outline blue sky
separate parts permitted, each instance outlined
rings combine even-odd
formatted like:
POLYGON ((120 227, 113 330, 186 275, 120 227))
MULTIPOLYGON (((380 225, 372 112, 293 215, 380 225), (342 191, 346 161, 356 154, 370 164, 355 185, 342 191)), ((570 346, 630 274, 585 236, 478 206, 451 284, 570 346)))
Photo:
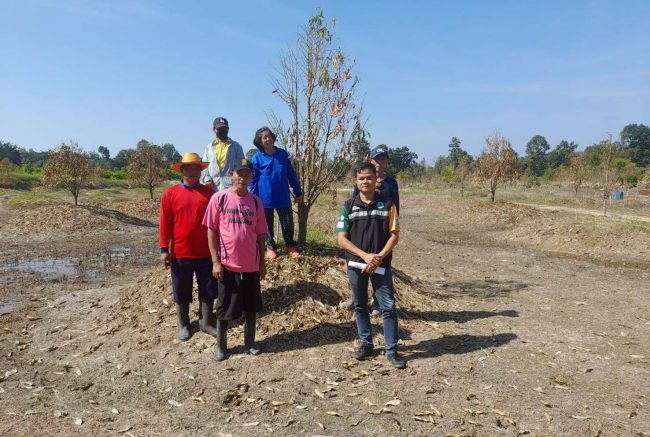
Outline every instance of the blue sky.
POLYGON ((536 134, 544 135, 553 147, 563 139, 577 142, 583 148, 621 130, 628 122, 650 124, 650 1, 352 1, 190 1, 0 0, 0 139, 42 151, 64 141, 74 140, 88 151, 105 144, 114 154, 144 138, 157 143, 172 142, 179 151, 201 150, 213 137, 211 127, 214 116, 226 116, 231 123, 231 136, 249 149, 255 129, 267 123, 266 111, 283 109, 271 86, 279 53, 295 43, 296 33, 320 5, 328 18, 336 18, 336 41, 355 61, 373 145, 406 146, 429 161, 446 152, 451 136, 459 137, 464 148, 476 156, 484 144, 484 137, 498 128, 522 153, 528 140, 536 134))

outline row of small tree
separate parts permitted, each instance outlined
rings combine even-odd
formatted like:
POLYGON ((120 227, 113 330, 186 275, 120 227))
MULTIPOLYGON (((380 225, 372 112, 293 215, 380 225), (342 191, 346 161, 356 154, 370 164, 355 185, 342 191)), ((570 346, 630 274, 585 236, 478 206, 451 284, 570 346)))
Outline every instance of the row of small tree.
MULTIPOLYGON (((7 159, 14 168, 22 168, 23 171, 30 173, 35 171, 38 172, 45 166, 49 157, 49 151, 36 151, 15 145, 11 143, 0 140, 0 161, 7 159)), ((121 150, 112 158, 109 149, 105 146, 99 146, 97 151, 83 151, 84 155, 89 159, 93 166, 101 169, 107 172, 118 172, 127 168, 129 162, 139 149, 144 146, 153 145, 148 141, 143 139, 138 142, 135 148, 126 148, 121 150)), ((177 162, 181 157, 173 144, 169 143, 158 146, 161 152, 163 161, 167 163, 177 162)))
MULTIPOLYGON (((48 152, 48 158, 43 169, 43 177, 42 182, 44 186, 55 188, 64 188, 72 194, 76 207, 81 188, 88 186, 97 179, 100 170, 77 144, 72 142, 68 144, 62 144, 48 152)), ((168 166, 163 151, 161 147, 142 140, 127 163, 127 177, 131 186, 146 187, 152 200, 155 187, 168 178, 168 166)))
MULTIPOLYGON (((639 169, 634 162, 621 156, 629 156, 629 151, 622 141, 613 141, 611 134, 607 139, 587 148, 584 152, 575 152, 575 147, 569 147, 572 151, 558 168, 555 177, 571 185, 577 198, 579 189, 588 182, 593 183, 602 193, 604 215, 606 214, 608 202, 612 191, 626 185, 635 185, 639 179, 650 185, 650 166, 646 169, 639 169)), ((449 146, 450 154, 443 159, 448 162, 438 173, 450 182, 458 183, 462 195, 468 182, 472 180, 486 185, 490 191, 491 201, 495 200, 497 189, 506 184, 513 184, 521 180, 527 169, 521 162, 508 139, 497 132, 486 138, 486 145, 476 160, 460 148, 460 141, 453 137, 449 146)))

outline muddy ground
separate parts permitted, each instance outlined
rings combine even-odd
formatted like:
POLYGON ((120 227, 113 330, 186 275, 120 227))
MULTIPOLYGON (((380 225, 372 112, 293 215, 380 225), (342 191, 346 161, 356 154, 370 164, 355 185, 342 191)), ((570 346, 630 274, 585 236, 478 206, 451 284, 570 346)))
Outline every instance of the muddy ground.
MULTIPOLYGON (((374 319, 378 355, 372 361, 356 362, 350 357, 355 344, 353 314, 338 305, 349 294, 339 251, 314 247, 298 263, 285 257, 269 264, 269 278, 263 283, 266 308, 259 321, 258 338, 265 353, 256 357, 242 354, 242 330, 240 324, 228 331, 232 356, 221 364, 211 361, 215 340, 197 331, 185 344, 177 341, 169 277, 157 264, 157 202, 133 199, 91 202, 76 209, 62 203, 13 208, 0 198, 0 434, 5 435, 212 435, 640 435, 650 435, 650 272, 650 228, 647 223, 588 216, 505 203, 488 204, 481 198, 459 199, 444 193, 403 194, 402 234, 394 262, 400 312, 401 349, 408 360, 407 370, 392 370, 382 354, 381 319, 374 319)), ((314 225, 334 225, 337 211, 327 200, 314 215, 314 225)))

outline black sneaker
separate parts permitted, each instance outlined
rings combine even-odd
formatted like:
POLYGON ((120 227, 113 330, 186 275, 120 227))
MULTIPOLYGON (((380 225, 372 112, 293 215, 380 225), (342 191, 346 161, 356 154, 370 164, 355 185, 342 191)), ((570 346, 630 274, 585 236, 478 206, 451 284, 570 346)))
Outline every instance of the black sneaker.
POLYGON ((365 359, 373 356, 374 348, 371 346, 363 345, 358 348, 358 349, 354 354, 354 358, 357 360, 363 360, 365 359))
POLYGON ((391 364, 394 367, 398 369, 404 369, 406 366, 406 362, 403 358, 399 356, 397 352, 393 352, 391 353, 387 353, 386 355, 388 360, 391 364))

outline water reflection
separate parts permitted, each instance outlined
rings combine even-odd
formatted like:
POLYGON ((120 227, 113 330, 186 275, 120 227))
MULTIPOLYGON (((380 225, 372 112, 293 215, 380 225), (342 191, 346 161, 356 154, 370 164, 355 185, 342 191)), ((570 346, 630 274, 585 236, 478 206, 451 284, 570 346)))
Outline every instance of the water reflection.
POLYGON ((120 246, 115 246, 91 255, 74 257, 36 257, 30 258, 22 257, 0 263, 0 273, 7 272, 0 276, 0 283, 12 282, 17 279, 26 279, 25 276, 34 280, 34 275, 43 280, 52 282, 74 280, 80 280, 88 282, 95 282, 109 279, 114 270, 125 267, 144 267, 154 265, 158 254, 151 248, 120 246))

